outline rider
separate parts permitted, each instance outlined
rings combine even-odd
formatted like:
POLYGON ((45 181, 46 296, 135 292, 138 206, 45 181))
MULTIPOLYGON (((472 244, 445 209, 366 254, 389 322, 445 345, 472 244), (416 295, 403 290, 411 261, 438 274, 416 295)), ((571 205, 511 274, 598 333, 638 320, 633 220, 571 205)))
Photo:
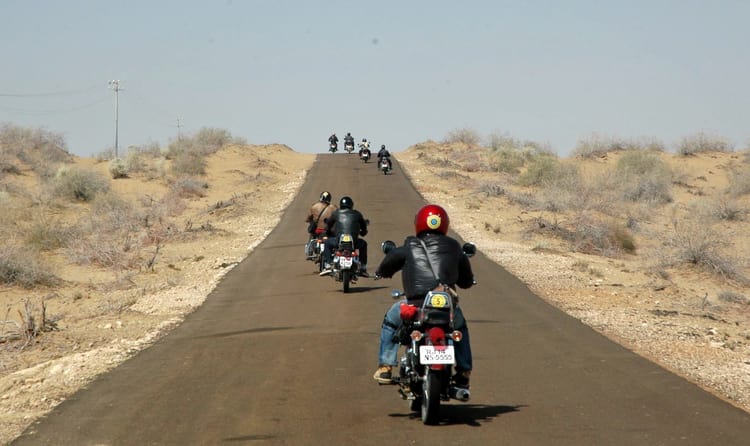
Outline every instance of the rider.
POLYGON ((367 150, 369 151, 370 144, 369 141, 368 142, 366 138, 363 138, 361 143, 359 145, 359 156, 361 157, 364 151, 367 150))
POLYGON ((392 171, 392 163, 390 158, 390 154, 385 145, 381 145, 381 147, 378 153, 378 166, 381 162, 381 159, 384 158, 387 160, 388 164, 388 169, 392 171))
POLYGON ((350 147, 353 149, 354 147, 354 138, 348 131, 345 137, 344 136, 345 148, 350 147))
MULTIPOLYGON (((390 277, 402 269, 402 280, 407 303, 420 307, 427 293, 442 284, 447 285, 454 289, 456 285, 462 288, 470 288, 474 282, 471 266, 458 241, 446 235, 449 227, 449 218, 445 209, 438 205, 430 204, 420 208, 415 217, 415 228, 416 236, 407 237, 403 245, 388 252, 375 272, 375 278, 390 277), (433 266, 439 277, 435 277, 433 266)), ((397 363, 398 344, 392 338, 402 323, 400 315, 402 301, 394 303, 385 314, 381 328, 379 356, 379 367, 373 376, 377 382, 387 384, 392 383, 392 369, 397 363)), ((453 378, 454 385, 467 388, 472 367, 472 360, 468 328, 461 309, 456 301, 454 320, 455 326, 463 335, 462 341, 455 343, 456 361, 456 373, 453 378)))
POLYGON ((318 201, 312 204, 309 210, 305 221, 308 223, 308 232, 310 237, 305 249, 306 257, 309 258, 312 254, 312 248, 316 236, 326 231, 326 226, 325 219, 331 216, 337 208, 336 205, 332 205, 331 202, 332 197, 329 191, 322 191, 318 201))
POLYGON ((339 140, 335 133, 335 131, 328 139, 329 143, 332 145, 337 148, 337 145, 339 140))
POLYGON ((361 213, 353 208, 353 201, 349 196, 345 196, 340 199, 339 208, 327 220, 327 224, 326 231, 329 236, 325 243, 323 256, 325 264, 323 269, 320 274, 322 276, 332 273, 333 252, 338 248, 338 236, 343 233, 351 234, 354 238, 355 242, 354 247, 359 250, 360 266, 359 275, 363 277, 370 277, 366 271, 367 261, 367 242, 359 236, 364 236, 368 234, 367 222, 361 213))

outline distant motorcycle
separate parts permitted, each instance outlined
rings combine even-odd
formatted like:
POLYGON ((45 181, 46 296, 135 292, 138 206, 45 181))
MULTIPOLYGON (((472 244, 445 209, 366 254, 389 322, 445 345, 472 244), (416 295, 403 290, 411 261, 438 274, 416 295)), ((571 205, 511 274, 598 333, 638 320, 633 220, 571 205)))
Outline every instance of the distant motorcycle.
POLYGON ((345 233, 339 236, 338 243, 338 247, 334 254, 332 266, 332 271, 331 275, 335 281, 343 283, 343 289, 344 293, 348 293, 352 282, 356 282, 360 267, 359 253, 354 244, 354 238, 351 234, 345 233))
POLYGON ((345 150, 350 154, 353 152, 354 148, 354 143, 352 142, 346 142, 345 145, 345 150))
POLYGON ((379 163, 379 170, 381 170, 382 171, 384 175, 386 175, 391 171, 391 167, 389 161, 387 157, 381 157, 379 163))
POLYGON ((360 151, 360 159, 365 163, 367 163, 369 160, 371 156, 371 152, 369 149, 365 148, 360 151))
MULTIPOLYGON (((402 308, 402 325, 396 333, 401 344, 407 346, 400 360, 399 375, 393 382, 399 386, 399 392, 402 398, 409 401, 411 411, 420 412, 423 424, 436 424, 439 420, 440 402, 454 399, 464 402, 470 400, 470 393, 468 389, 456 386, 451 382, 452 368, 456 361, 453 343, 462 342, 462 333, 454 328, 454 313, 455 303, 458 297, 455 290, 445 285, 427 293, 420 308, 403 302, 408 308, 402 308)), ((473 244, 467 243, 463 245, 464 255, 471 256, 475 254, 476 249, 473 244)), ((384 254, 396 247, 392 241, 386 241, 381 245, 384 254)), ((391 296, 398 299, 404 295, 399 291, 394 291, 391 296)))
POLYGON ((329 147, 329 151, 332 153, 336 153, 338 149, 337 144, 338 143, 331 142, 329 147))

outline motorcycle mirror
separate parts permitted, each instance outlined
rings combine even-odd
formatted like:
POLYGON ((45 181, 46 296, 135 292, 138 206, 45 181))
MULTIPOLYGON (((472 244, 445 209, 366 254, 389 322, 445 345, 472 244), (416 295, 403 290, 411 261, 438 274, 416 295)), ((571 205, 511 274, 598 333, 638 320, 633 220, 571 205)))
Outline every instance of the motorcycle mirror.
POLYGON ((381 243, 381 249, 383 253, 387 254, 396 247, 395 243, 393 241, 387 240, 381 243))
POLYGON ((472 243, 468 242, 463 245, 462 250, 467 257, 471 257, 475 255, 476 253, 476 246, 472 243))
POLYGON ((391 295, 393 299, 397 299, 401 297, 403 294, 401 291, 397 290, 393 290, 391 293, 391 295))

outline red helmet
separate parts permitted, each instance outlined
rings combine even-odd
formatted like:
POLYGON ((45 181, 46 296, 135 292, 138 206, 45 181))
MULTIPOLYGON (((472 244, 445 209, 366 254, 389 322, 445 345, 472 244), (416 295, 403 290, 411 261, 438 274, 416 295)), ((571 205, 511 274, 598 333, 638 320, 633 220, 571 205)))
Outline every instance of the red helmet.
POLYGON ((415 231, 417 235, 424 231, 438 232, 443 234, 447 234, 449 226, 449 218, 445 209, 440 206, 432 204, 430 204, 421 208, 417 213, 415 217, 415 231))

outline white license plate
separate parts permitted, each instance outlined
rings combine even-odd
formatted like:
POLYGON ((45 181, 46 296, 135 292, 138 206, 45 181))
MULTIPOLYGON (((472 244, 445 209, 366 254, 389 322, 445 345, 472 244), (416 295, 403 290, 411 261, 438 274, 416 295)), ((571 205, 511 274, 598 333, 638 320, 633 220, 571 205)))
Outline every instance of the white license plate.
POLYGON ((420 362, 423 364, 454 364, 455 360, 454 347, 452 346, 439 347, 433 346, 419 346, 420 358, 420 362))
POLYGON ((340 257, 339 261, 341 269, 342 268, 350 268, 352 265, 353 261, 351 257, 340 257))

